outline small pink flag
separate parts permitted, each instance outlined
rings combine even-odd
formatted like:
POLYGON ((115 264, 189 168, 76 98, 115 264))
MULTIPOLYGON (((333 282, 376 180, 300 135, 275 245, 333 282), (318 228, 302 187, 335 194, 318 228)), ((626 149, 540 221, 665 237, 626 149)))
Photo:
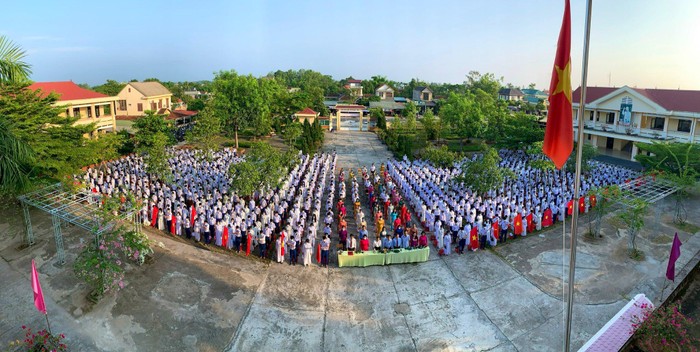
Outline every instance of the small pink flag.
POLYGON ((669 259, 666 275, 667 279, 674 281, 675 277, 675 263, 680 256, 681 255, 680 248, 682 244, 679 239, 677 233, 676 233, 673 241, 669 259))
POLYGON ((42 312, 43 314, 47 314, 46 308, 42 291, 39 280, 38 274, 36 269, 34 260, 32 258, 32 286, 34 297, 34 303, 38 311, 42 312))

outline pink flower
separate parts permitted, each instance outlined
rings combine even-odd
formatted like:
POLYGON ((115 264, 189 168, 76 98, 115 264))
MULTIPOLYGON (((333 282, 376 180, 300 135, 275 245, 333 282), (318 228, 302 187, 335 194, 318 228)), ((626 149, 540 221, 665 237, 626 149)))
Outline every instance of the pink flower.
POLYGON ((123 289, 124 287, 124 283, 123 281, 119 281, 118 286, 119 284, 120 289, 123 289))

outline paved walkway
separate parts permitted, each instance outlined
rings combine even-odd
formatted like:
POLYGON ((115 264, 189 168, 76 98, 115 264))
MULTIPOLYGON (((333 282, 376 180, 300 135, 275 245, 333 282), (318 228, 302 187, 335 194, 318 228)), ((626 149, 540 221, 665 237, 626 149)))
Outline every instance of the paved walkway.
MULTIPOLYGON (((76 351, 285 351, 485 351, 561 351, 563 324, 561 293, 562 251, 562 226, 499 246, 496 250, 438 257, 433 248, 427 263, 361 268, 323 268, 269 264, 253 259, 207 251, 158 234, 151 235, 163 245, 156 248, 156 261, 129 269, 126 289, 92 307, 84 299, 87 292, 70 271, 80 240, 90 240, 87 233, 71 227, 64 229, 68 265, 56 267, 50 218, 37 211, 31 211, 39 245, 19 252, 22 218, 15 208, 0 210, 0 305, 0 347, 10 340, 21 337, 21 324, 41 325, 41 318, 30 302, 29 261, 36 257, 55 332, 65 332, 76 351)), ((670 227, 673 199, 656 205, 646 222, 661 221, 638 236, 639 247, 647 254, 643 261, 632 261, 625 256, 626 239, 617 236, 612 220, 604 228, 605 236, 598 240, 581 240, 577 268, 577 290, 573 336, 574 348, 580 346, 637 293, 645 293, 655 301, 661 291, 669 244, 676 229, 670 227)), ((339 152, 339 168, 378 164, 390 155, 373 133, 339 132, 326 135, 326 149, 339 152)), ((684 246, 677 267, 681 277, 698 259, 700 236, 678 231, 684 246)), ((697 196, 688 204, 689 214, 700 208, 697 196)))

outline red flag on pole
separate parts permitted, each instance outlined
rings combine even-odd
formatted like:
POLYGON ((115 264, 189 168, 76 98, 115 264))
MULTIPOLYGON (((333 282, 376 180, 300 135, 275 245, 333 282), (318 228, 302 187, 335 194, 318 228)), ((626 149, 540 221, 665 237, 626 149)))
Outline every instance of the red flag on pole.
POLYGON ((571 36, 570 6, 569 0, 565 0, 565 9, 559 37, 550 86, 549 106, 543 147, 543 151, 552 161, 559 170, 566 162, 573 149, 573 126, 572 117, 571 62, 570 58, 571 36))
POLYGON ((192 227, 194 226, 195 218, 197 214, 194 204, 191 207, 190 225, 192 227))
POLYGON ((321 263, 321 247, 319 243, 317 246, 316 255, 316 257, 317 263, 321 263))
POLYGON ((34 297, 34 303, 37 310, 44 314, 47 314, 43 295, 39 280, 38 274, 36 269, 34 260, 32 258, 32 286, 34 297))
POLYGON ((674 281, 675 277, 675 264, 676 260, 680 257, 680 248, 682 244, 679 239, 676 232, 674 238, 672 245, 666 275, 667 279, 674 281))

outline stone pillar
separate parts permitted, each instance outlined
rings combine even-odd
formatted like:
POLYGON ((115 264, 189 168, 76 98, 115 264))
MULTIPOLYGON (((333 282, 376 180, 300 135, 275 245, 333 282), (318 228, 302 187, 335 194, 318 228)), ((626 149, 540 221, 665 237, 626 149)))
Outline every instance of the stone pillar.
POLYGON ((633 141, 633 144, 631 152, 631 160, 633 161, 635 160, 635 156, 638 154, 639 150, 636 144, 635 145, 633 141))

